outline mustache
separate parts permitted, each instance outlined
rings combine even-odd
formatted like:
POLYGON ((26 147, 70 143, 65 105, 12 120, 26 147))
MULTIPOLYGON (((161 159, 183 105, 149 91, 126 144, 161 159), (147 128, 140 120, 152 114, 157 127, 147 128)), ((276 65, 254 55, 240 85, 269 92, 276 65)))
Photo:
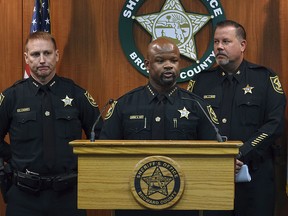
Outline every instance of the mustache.
POLYGON ((220 52, 217 53, 216 56, 217 57, 220 55, 228 57, 226 54, 220 51, 220 52))

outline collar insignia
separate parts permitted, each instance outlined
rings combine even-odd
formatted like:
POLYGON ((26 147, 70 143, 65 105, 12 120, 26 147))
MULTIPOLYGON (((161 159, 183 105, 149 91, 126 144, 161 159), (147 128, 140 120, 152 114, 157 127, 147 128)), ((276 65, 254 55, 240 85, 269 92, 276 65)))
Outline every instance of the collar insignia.
POLYGON ((188 116, 190 113, 185 107, 181 110, 177 110, 179 111, 181 115, 180 118, 184 118, 184 117, 188 119, 188 116))
POLYGON ((254 89, 254 87, 253 87, 248 84, 247 83, 246 87, 242 88, 244 90, 244 94, 250 93, 251 95, 252 93, 252 89, 254 89))
POLYGON ((60 99, 64 102, 64 107, 68 106, 66 105, 72 106, 72 103, 73 99, 68 97, 66 94, 66 97, 64 99, 60 99))

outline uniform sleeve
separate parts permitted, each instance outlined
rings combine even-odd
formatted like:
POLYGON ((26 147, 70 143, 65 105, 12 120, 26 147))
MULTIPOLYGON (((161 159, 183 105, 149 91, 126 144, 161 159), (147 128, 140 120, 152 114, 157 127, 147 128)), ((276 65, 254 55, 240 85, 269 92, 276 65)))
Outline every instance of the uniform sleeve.
POLYGON ((115 100, 107 112, 102 129, 100 136, 100 139, 111 139, 113 140, 122 139, 124 138, 122 128, 122 123, 121 109, 119 103, 116 101, 115 100))
POLYGON ((11 157, 11 151, 10 146, 4 139, 7 134, 9 127, 10 122, 9 117, 9 108, 8 103, 7 96, 5 93, 1 93, 0 96, 0 120, 1 118, 0 125, 0 157, 4 158, 5 161, 8 161, 11 157))
POLYGON ((87 138, 90 139, 91 134, 93 125, 98 117, 100 117, 98 122, 95 126, 94 133, 95 131, 95 139, 99 139, 100 132, 103 124, 102 116, 101 118, 100 113, 98 105, 90 94, 86 91, 80 96, 80 107, 81 119, 82 127, 84 131, 87 138))
POLYGON ((266 101, 265 116, 263 120, 263 124, 259 128, 244 144, 240 149, 241 158, 245 163, 252 159, 254 154, 257 154, 261 156, 265 156, 266 151, 282 133, 284 128, 284 115, 286 103, 286 99, 279 80, 278 76, 273 76, 273 74, 270 78, 266 94, 266 101))

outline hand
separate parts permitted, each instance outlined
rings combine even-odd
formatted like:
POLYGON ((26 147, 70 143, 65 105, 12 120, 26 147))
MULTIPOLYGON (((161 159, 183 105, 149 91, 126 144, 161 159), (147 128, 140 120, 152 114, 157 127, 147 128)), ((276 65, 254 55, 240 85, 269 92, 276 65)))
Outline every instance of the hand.
POLYGON ((236 160, 235 167, 236 165, 235 170, 235 174, 237 174, 240 170, 242 166, 244 163, 241 161, 237 159, 236 160))

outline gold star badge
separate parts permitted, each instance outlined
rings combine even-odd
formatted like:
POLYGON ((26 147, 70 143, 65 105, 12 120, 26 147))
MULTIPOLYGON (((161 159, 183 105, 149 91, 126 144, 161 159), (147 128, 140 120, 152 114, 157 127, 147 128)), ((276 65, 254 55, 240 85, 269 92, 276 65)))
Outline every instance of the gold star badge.
POLYGON ((181 110, 177 110, 179 111, 181 115, 180 118, 183 118, 184 117, 188 119, 188 116, 190 113, 185 107, 181 110))
POLYGON ((254 87, 253 87, 248 84, 247 85, 247 86, 241 89, 245 90, 244 91, 244 95, 245 94, 249 93, 252 94, 252 89, 254 89, 254 87))
POLYGON ((72 106, 72 103, 73 99, 68 97, 66 94, 66 97, 63 99, 62 100, 64 103, 64 107, 68 106, 66 105, 72 106))
POLYGON ((143 181, 148 185, 148 190, 147 195, 149 196, 158 192, 158 193, 162 194, 166 196, 168 195, 168 190, 167 186, 173 179, 172 177, 168 176, 164 176, 162 172, 159 167, 156 167, 156 168, 153 173, 152 176, 142 177, 143 181))

